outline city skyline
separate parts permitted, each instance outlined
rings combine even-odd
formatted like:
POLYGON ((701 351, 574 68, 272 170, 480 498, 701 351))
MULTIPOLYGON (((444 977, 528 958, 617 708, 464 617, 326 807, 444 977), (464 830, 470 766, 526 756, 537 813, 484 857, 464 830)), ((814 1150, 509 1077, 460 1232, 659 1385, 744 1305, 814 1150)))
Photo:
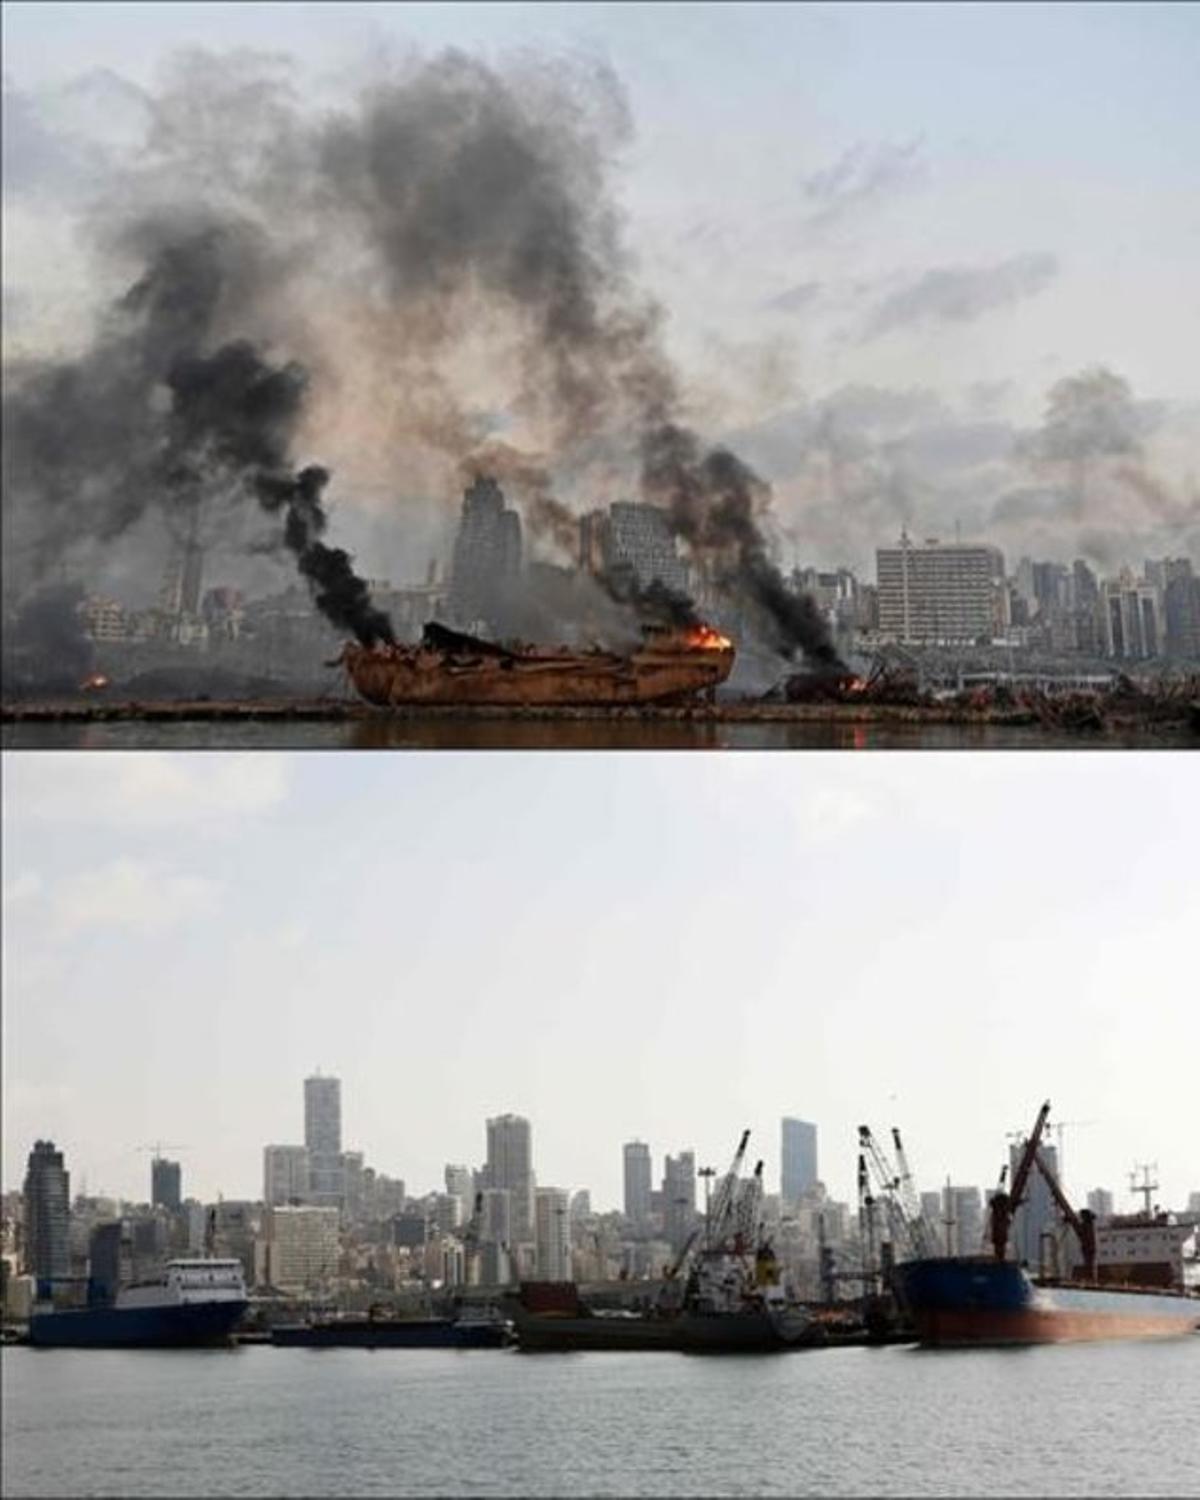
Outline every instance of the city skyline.
POLYGON ((784 757, 491 758, 482 782, 470 756, 411 757, 402 787, 368 757, 336 772, 328 756, 8 756, 5 789, 5 1186, 18 1185, 32 1141, 49 1137, 68 1155, 74 1187, 146 1199, 144 1141, 177 1142, 188 1195, 258 1199, 266 1144, 301 1138, 296 1082, 319 1066, 343 1085, 343 1139, 415 1194, 438 1185, 446 1162, 484 1163, 484 1121, 511 1111, 531 1120, 537 1181, 619 1205, 622 1143, 648 1141, 658 1164, 681 1149, 722 1170, 743 1127, 777 1183, 779 1119, 800 1114, 820 1127, 821 1175, 833 1197, 852 1203, 856 1125, 901 1126, 920 1182, 992 1183, 1013 1130, 1048 1096, 1066 1127, 1063 1169, 1071 1192, 1116 1191, 1137 1161, 1157 1161, 1164 1203, 1183 1203, 1195 1188, 1186 1099, 1197 1022, 1182 1003, 1189 910, 1195 905, 1186 757, 1012 755, 953 767, 942 757, 817 761, 799 787, 784 757), (927 1050, 932 1024, 941 1027, 935 1074, 927 1050), (880 856, 908 863, 899 882, 880 856))

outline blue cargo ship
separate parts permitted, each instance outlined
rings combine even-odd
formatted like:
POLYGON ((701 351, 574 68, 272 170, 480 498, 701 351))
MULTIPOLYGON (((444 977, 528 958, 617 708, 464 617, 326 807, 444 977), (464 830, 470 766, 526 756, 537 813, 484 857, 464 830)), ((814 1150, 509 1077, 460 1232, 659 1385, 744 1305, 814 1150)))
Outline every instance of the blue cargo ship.
POLYGON ((1000 1262, 983 1256, 967 1258, 926 1258, 896 1267, 900 1294, 922 1342, 941 1345, 1006 1344, 1175 1336, 1195 1332, 1200 1326, 1200 1299, 1188 1292, 1133 1286, 1102 1286, 1036 1279, 1014 1261, 1000 1262))
POLYGON ((180 1347, 226 1343, 248 1305, 242 1266, 238 1260, 196 1258, 170 1261, 160 1279, 123 1288, 111 1300, 98 1300, 83 1308, 35 1306, 30 1319, 30 1343, 41 1347, 180 1347))

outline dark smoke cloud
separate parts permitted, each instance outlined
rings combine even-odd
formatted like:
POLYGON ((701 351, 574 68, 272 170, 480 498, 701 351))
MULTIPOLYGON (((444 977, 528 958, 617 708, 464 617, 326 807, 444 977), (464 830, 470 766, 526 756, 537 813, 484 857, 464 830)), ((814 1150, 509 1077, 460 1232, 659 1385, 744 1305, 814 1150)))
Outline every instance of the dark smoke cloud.
POLYGON ((254 494, 268 512, 286 508, 284 538, 323 613, 367 642, 393 638, 387 618, 370 605, 367 588, 354 574, 347 554, 318 541, 327 523, 319 498, 329 475, 312 468, 293 479, 287 472, 290 447, 302 413, 308 375, 295 361, 272 367, 249 340, 240 338, 203 353, 224 320, 233 323, 261 286, 269 254, 254 232, 241 225, 211 221, 178 225, 145 218, 123 228, 122 244, 145 261, 144 271, 112 309, 93 349, 80 360, 49 366, 20 383, 4 414, 12 443, 7 477, 19 493, 31 491, 38 503, 35 547, 47 561, 66 550, 77 526, 106 541, 123 535, 152 507, 160 507, 177 534, 196 522, 201 506, 254 494))
POLYGON ((681 536, 719 589, 754 605, 765 622, 772 644, 788 659, 798 651, 819 666, 840 665, 824 620, 812 600, 789 589, 776 565, 771 561, 757 515, 768 510, 771 489, 737 456, 723 447, 705 451, 695 433, 670 423, 656 427, 645 435, 643 479, 647 494, 665 507, 674 532, 681 536))
MULTIPOLYGON (((137 267, 130 290, 102 321, 81 358, 21 372, 5 415, 14 438, 9 468, 24 553, 35 576, 85 535, 105 542, 127 534, 152 510, 190 526, 195 516, 240 515, 247 497, 276 506, 287 545, 329 616, 372 639, 388 638, 342 553, 325 548, 319 469, 296 475, 291 454, 301 439, 326 454, 325 438, 349 452, 371 447, 392 472, 420 449, 445 459, 447 477, 481 466, 489 448, 478 413, 499 403, 521 428, 500 475, 513 483, 530 529, 567 554, 579 509, 618 498, 604 489, 614 446, 645 459, 642 492, 661 506, 714 594, 751 609, 777 651, 831 657, 816 611, 791 598, 770 556, 770 487, 729 451, 709 447, 686 427, 682 383, 662 348, 662 311, 636 288, 608 181, 616 152, 629 137, 625 98, 609 70, 520 64, 502 70, 456 52, 403 64, 332 117, 303 113, 273 64, 192 54, 177 65, 156 105, 144 179, 132 172, 97 217, 106 254, 137 267), (549 474, 570 475, 573 492, 556 491, 549 474)), ((820 207, 874 188, 885 166, 853 165, 810 193, 820 207)), ((632 608, 661 613, 666 601, 631 596, 632 608)))

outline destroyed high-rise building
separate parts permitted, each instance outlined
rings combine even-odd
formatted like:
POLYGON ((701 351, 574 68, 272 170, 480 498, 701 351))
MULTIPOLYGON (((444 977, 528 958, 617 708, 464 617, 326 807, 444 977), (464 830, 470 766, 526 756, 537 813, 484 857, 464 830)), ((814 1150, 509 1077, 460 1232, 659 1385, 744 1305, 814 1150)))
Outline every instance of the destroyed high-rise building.
POLYGON ((669 527, 666 515, 660 507, 643 503, 614 502, 606 512, 598 510, 585 514, 580 521, 580 565, 583 570, 594 575, 604 572, 618 582, 624 574, 642 593, 656 581, 675 593, 686 595, 691 591, 688 565, 679 555, 676 540, 669 527))
POLYGON ((504 494, 496 480, 482 476, 464 491, 462 511, 453 553, 449 606, 457 623, 469 629, 492 624, 508 593, 520 575, 522 563, 521 521, 517 512, 506 507, 504 494))

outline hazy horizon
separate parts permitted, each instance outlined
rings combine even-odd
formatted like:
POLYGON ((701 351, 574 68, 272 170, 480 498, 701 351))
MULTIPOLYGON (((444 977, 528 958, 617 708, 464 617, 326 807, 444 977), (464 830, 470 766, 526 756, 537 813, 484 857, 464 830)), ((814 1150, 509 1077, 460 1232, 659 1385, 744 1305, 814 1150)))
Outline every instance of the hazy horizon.
POLYGON ((1133 1165, 1156 1161, 1161 1203, 1180 1208, 1200 1185, 1192 1106, 1200 1027, 1189 993, 1199 820, 1187 755, 673 755, 5 753, 4 1184, 19 1188, 34 1138, 50 1137, 66 1152, 73 1188, 146 1200, 150 1144, 183 1161, 184 1191, 203 1199, 260 1197, 263 1145, 303 1141, 302 1080, 317 1067, 342 1079, 344 1145, 418 1194, 441 1188, 444 1163, 482 1164, 485 1117, 512 1110, 531 1119, 538 1181, 591 1192, 597 1208, 621 1205, 621 1144, 639 1137, 660 1157, 687 1148, 722 1171, 744 1126, 775 1191, 783 1114, 818 1124, 821 1175, 834 1197, 853 1202, 857 1124, 901 1127, 921 1186, 994 1184, 1012 1130, 1028 1129, 1044 1097, 1064 1124, 1065 1178, 1074 1197, 1107 1186, 1124 1206, 1133 1165))

